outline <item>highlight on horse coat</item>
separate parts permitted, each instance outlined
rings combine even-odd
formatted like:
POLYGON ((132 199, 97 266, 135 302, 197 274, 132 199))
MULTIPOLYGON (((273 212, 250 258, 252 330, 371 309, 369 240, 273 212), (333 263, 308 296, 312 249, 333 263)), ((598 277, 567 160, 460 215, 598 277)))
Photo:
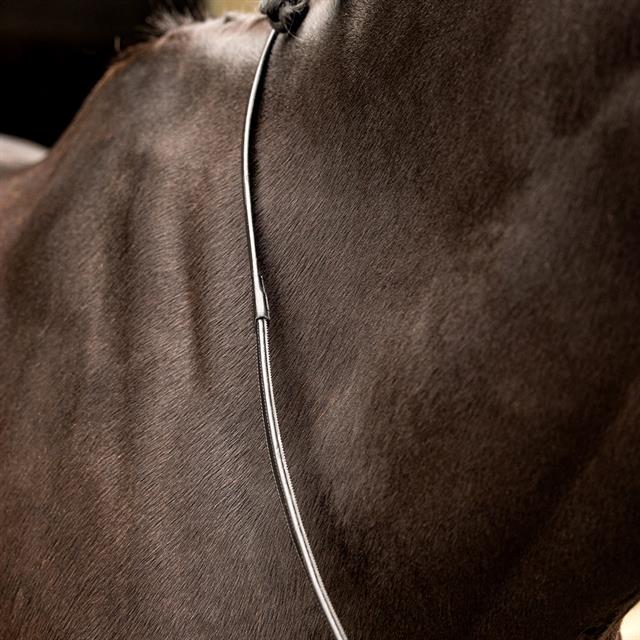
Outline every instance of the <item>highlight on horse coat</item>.
POLYGON ((261 1, 262 13, 203 20, 162 20, 154 36, 119 55, 61 138, 48 152, 7 139, 0 140, 0 640, 224 638, 228 640, 330 638, 331 632, 289 533, 286 475, 292 484, 313 562, 349 639, 634 640, 633 617, 622 620, 640 597, 640 333, 640 85, 640 7, 634 2, 477 3, 369 0, 261 1), (272 29, 279 32, 260 72, 243 175, 243 125, 258 61, 272 29), (270 461, 279 446, 286 452, 285 483, 275 484, 270 461), (258 376, 253 329, 270 328, 258 376), (279 406, 276 439, 265 439, 261 387, 267 427, 275 425, 270 399, 279 406), (268 293, 268 308, 252 310, 252 290, 268 293))

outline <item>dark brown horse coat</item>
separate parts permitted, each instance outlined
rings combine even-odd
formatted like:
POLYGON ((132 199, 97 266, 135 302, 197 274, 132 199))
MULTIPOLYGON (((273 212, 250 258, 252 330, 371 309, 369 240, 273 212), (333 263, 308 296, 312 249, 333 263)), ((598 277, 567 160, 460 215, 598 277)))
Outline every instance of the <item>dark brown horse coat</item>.
MULTIPOLYGON (((327 585, 351 639, 565 640, 608 637, 640 591, 640 4, 630 1, 473 2, 315 1, 296 38, 280 39, 270 65, 256 143, 259 242, 275 321, 272 327, 274 380, 293 476, 327 585)), ((268 24, 244 17, 181 27, 134 51, 111 69, 47 160, 0 182, 0 636, 1 640, 317 639, 329 636, 289 540, 263 442, 254 352, 239 167, 242 121, 248 89, 268 24)))

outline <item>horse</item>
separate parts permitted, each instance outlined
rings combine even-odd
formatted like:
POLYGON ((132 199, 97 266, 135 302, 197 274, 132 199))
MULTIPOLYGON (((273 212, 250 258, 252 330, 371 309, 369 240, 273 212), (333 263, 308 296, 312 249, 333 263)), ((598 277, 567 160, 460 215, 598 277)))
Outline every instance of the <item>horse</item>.
POLYGON ((583 640, 616 638, 621 618, 640 597, 640 434, 640 215, 640 8, 636 1, 475 2, 407 0, 264 0, 265 14, 169 25, 162 35, 125 52, 108 70, 63 136, 40 163, 3 175, 0 195, 0 639, 321 639, 329 633, 290 539, 264 442, 255 358, 243 214, 240 160, 244 109, 260 52, 272 25, 282 30, 268 64, 254 130, 253 161, 257 245, 270 301, 273 381, 291 473, 318 565, 346 632, 353 639, 583 640))

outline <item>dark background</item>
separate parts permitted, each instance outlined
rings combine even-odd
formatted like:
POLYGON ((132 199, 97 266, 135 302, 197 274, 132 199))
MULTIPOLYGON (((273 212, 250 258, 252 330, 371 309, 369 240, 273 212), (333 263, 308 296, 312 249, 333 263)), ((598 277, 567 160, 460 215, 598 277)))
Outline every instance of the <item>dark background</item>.
POLYGON ((172 0, 169 6, 165 0, 0 0, 0 132, 33 140, 48 146, 52 145, 69 123, 85 97, 117 54, 118 50, 147 37, 151 30, 147 20, 156 12, 166 10, 201 13, 199 0, 172 0))

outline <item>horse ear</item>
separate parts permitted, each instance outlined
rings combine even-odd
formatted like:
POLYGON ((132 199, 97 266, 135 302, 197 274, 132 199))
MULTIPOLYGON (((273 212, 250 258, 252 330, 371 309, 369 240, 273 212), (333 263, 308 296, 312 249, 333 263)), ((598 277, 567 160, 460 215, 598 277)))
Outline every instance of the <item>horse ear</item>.
POLYGON ((268 16, 272 26, 276 31, 280 32, 293 33, 299 27, 307 12, 308 8, 309 0, 261 0, 260 7, 261 12, 268 16))

